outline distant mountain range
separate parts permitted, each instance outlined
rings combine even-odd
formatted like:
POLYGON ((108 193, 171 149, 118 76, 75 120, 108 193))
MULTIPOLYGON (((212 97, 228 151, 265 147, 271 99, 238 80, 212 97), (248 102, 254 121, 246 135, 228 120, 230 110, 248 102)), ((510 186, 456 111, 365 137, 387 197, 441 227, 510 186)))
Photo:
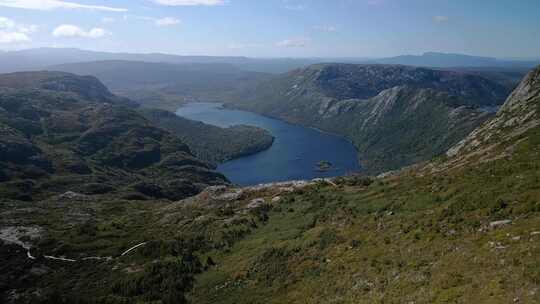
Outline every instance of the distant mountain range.
POLYGON ((136 61, 179 64, 192 63, 210 63, 229 64, 244 70, 269 73, 283 73, 293 69, 317 63, 329 63, 333 62, 350 63, 374 63, 411 65, 416 66, 445 68, 450 67, 526 67, 531 68, 540 63, 540 60, 507 60, 458 54, 452 54, 429 52, 422 55, 408 55, 386 58, 373 59, 359 58, 257 58, 226 56, 185 56, 156 53, 145 54, 100 52, 69 48, 38 48, 16 51, 0 52, 0 73, 45 69, 49 66, 72 63, 113 60, 136 61))
POLYGON ((398 64, 414 66, 447 68, 454 67, 526 67, 530 68, 540 63, 540 60, 506 60, 489 57, 474 56, 459 54, 427 52, 421 55, 405 55, 387 58, 376 59, 371 62, 385 64, 398 64))
POLYGON ((321 59, 304 59, 282 58, 267 59, 242 57, 200 56, 185 56, 156 53, 147 54, 125 53, 100 52, 69 48, 38 48, 0 53, 0 73, 20 71, 38 70, 47 68, 51 66, 64 64, 86 62, 118 60, 125 61, 139 61, 153 63, 160 63, 183 64, 189 63, 222 64, 228 64, 249 71, 253 71, 275 73, 281 73, 305 65, 316 63, 321 59))
POLYGON ((247 71, 241 69, 230 63, 181 63, 175 64, 167 63, 115 60, 89 62, 71 63, 47 67, 48 70, 61 71, 81 75, 91 75, 95 76, 114 92, 130 98, 146 106, 166 108, 174 111, 178 105, 186 100, 202 99, 207 100, 219 100, 232 92, 257 84, 259 81, 269 79, 272 75, 266 73, 247 71))

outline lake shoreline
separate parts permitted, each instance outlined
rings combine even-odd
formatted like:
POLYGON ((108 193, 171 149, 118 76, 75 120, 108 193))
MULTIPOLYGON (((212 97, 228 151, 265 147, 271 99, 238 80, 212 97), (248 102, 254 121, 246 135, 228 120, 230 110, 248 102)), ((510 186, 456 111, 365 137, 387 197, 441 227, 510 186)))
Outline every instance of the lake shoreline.
POLYGON ((252 112, 236 109, 232 109, 224 103, 214 102, 195 102, 179 108, 176 114, 186 118, 225 128, 235 125, 247 125, 261 128, 271 133, 274 138, 272 145, 265 150, 230 160, 217 166, 217 170, 229 178, 233 183, 246 186, 263 183, 320 178, 325 178, 349 175, 361 171, 357 148, 347 139, 342 136, 300 125, 252 112), (324 160, 335 165, 331 170, 318 170, 316 164, 324 160))

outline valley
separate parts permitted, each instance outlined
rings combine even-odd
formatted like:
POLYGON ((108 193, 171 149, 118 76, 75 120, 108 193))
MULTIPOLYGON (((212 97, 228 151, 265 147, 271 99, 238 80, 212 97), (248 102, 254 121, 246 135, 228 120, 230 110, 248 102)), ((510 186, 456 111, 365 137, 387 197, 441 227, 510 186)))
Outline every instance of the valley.
POLYGON ((501 70, 424 68, 396 65, 314 64, 279 75, 247 72, 220 65, 224 73, 215 75, 216 65, 173 66, 162 63, 109 62, 100 64, 76 63, 75 67, 96 68, 101 76, 44 71, 0 74, 0 257, 0 300, 4 303, 485 303, 536 303, 540 293, 539 237, 540 187, 540 66, 515 83, 518 73, 501 70), (166 92, 167 98, 141 102, 115 93, 124 89, 137 96, 140 89, 149 94, 166 92), (101 71, 110 65, 112 75, 101 71), (152 69, 156 77, 142 73, 152 69), (132 78, 119 79, 128 72, 132 78))
POLYGON ((540 8, 540 1, 385 0, 0 0, 0 304, 540 304, 540 8))
POLYGON ((183 303, 326 303, 335 301, 347 303, 415 301, 419 303, 506 303, 511 302, 536 303, 540 291, 539 238, 540 122, 540 67, 527 76, 493 119, 485 123, 448 153, 429 162, 379 177, 356 176, 314 181, 277 183, 252 187, 216 186, 207 188, 197 195, 177 201, 155 200, 151 203, 101 195, 54 196, 38 202, 4 202, 0 205, 1 227, 25 227, 17 238, 30 243, 35 260, 27 259, 25 248, 5 242, 0 249, 6 262, 1 266, 0 287, 34 303, 50 301, 120 303, 133 300, 142 302, 183 303), (111 260, 86 260, 76 263, 43 259, 41 254, 80 260, 90 256, 113 256, 111 260), (129 249, 141 243, 145 244, 122 256, 129 249))
POLYGON ((321 64, 291 71, 244 91, 240 91, 235 99, 228 102, 229 106, 259 113, 294 123, 342 135, 351 140, 358 149, 363 171, 372 174, 377 174, 430 159, 442 153, 491 116, 490 114, 480 110, 481 107, 500 105, 509 93, 509 89, 499 83, 476 75, 459 72, 391 65, 321 64))

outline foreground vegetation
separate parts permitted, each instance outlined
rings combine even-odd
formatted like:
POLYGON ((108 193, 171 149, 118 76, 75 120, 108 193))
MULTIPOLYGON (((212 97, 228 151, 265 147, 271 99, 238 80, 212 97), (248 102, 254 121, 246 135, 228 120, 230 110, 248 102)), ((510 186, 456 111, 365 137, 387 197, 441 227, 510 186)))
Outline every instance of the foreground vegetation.
POLYGON ((213 201, 206 193, 179 203, 157 202, 153 204, 122 201, 109 201, 95 197, 83 202, 53 200, 34 205, 2 203, 2 226, 40 226, 45 231, 34 252, 79 259, 90 256, 113 256, 112 260, 71 263, 45 260, 27 260, 23 250, 12 251, 2 269, 3 293, 16 289, 34 295, 40 290, 38 299, 63 299, 67 301, 118 303, 131 299, 169 303, 185 294, 194 303, 356 303, 360 302, 389 303, 408 301, 419 303, 507 303, 517 299, 523 303, 534 303, 540 292, 540 267, 538 263, 540 231, 540 132, 538 128, 529 132, 510 158, 436 175, 419 176, 413 173, 384 179, 344 178, 335 181, 336 185, 321 182, 285 195, 279 188, 247 191, 238 199, 227 201, 213 201), (118 257, 125 249, 144 241, 151 242, 123 257, 118 257), (256 198, 264 198, 267 203, 246 207, 256 198), (276 195, 280 196, 279 202, 271 202, 276 195))

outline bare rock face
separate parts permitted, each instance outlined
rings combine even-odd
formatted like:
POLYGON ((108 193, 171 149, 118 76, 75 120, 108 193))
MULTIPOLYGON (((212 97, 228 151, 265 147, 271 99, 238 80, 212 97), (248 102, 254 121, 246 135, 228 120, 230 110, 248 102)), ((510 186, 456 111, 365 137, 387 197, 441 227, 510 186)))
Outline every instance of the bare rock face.
POLYGON ((496 117, 473 131, 470 135, 447 151, 447 156, 452 157, 461 156, 475 152, 484 149, 490 150, 501 142, 509 141, 540 124, 540 116, 539 112, 540 102, 540 66, 530 72, 508 98, 497 114, 496 117))

